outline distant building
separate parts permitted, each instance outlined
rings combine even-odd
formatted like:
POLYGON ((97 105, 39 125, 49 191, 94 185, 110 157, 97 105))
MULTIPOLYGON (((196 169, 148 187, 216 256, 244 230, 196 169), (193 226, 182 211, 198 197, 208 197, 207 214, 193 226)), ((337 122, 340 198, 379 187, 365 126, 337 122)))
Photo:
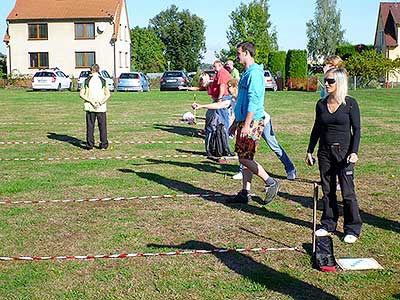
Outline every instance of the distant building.
POLYGON ((94 63, 98 63, 102 69, 107 70, 117 78, 120 73, 130 71, 130 31, 126 4, 126 0, 87 0, 83 1, 65 0, 60 1, 48 0, 35 1, 29 0, 16 0, 16 4, 7 18, 7 30, 4 37, 4 41, 7 46, 7 74, 15 70, 22 74, 34 74, 39 68, 58 67, 68 74, 78 78, 81 69, 87 69, 94 63))
MULTIPOLYGON (((400 23, 400 3, 396 2, 382 2, 380 4, 376 29, 374 46, 377 51, 385 55, 385 57, 392 59, 392 60, 400 57, 399 33, 400 23)), ((390 82, 400 82, 400 76, 399 72, 394 74, 390 74, 388 80, 390 82)))

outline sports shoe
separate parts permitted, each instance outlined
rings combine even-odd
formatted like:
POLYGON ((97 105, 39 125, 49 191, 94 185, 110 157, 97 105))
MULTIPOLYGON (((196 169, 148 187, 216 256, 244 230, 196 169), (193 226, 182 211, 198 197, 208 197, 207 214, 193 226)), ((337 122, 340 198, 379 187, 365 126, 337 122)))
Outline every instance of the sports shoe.
POLYGON ((288 172, 287 173, 287 179, 290 180, 295 180, 296 178, 296 169, 294 169, 288 172))
POLYGON ((269 186, 265 186, 265 191, 266 195, 264 200, 264 204, 267 204, 271 202, 276 196, 279 190, 279 182, 275 180, 274 179, 274 183, 269 186))
POLYGON ((240 172, 232 176, 233 179, 238 180, 242 180, 243 176, 244 175, 240 172))
POLYGON ((252 200, 251 197, 250 193, 246 190, 241 190, 237 195, 231 198, 226 201, 227 204, 232 204, 236 203, 247 204, 252 200))
POLYGON ((329 236, 332 234, 325 229, 321 228, 317 230, 316 229, 315 235, 319 237, 324 237, 329 236))
POLYGON ((358 238, 357 236, 350 234, 346 234, 346 236, 344 238, 344 242, 347 243, 351 244, 356 242, 358 238))

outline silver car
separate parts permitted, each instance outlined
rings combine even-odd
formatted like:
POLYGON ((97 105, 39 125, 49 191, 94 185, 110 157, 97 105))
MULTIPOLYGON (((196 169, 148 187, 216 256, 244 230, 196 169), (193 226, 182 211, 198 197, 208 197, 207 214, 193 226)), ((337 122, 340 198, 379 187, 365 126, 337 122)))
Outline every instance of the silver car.
POLYGON ((120 78, 119 76, 117 87, 117 91, 128 91, 149 92, 150 90, 150 84, 149 80, 145 75, 144 73, 140 72, 130 72, 126 73, 121 73, 120 78))

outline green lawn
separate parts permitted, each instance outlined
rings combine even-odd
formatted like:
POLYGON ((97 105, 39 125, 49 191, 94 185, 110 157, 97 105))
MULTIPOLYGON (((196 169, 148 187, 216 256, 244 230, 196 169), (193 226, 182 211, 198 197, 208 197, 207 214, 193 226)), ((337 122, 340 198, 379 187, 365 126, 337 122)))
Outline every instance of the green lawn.
MULTIPOLYGON (((271 174, 281 180, 281 192, 275 201, 265 207, 254 200, 250 205, 226 206, 223 197, 185 197, 99 202, 0 205, 0 256, 88 255, 239 247, 299 247, 296 252, 236 253, 208 255, 112 259, 22 262, 0 262, 0 299, 281 299, 400 299, 400 244, 399 240, 400 147, 400 89, 359 90, 351 93, 359 102, 362 115, 362 139, 356 175, 357 193, 364 223, 361 239, 353 245, 343 244, 341 222, 338 236, 334 237, 336 257, 374 257, 385 269, 380 271, 322 273, 312 268, 310 259, 312 215, 312 186, 309 181, 318 179, 318 167, 308 168, 303 161, 314 116, 317 93, 291 92, 267 93, 266 108, 271 113, 276 136, 296 164, 299 180, 287 182, 282 164, 262 142, 257 158, 271 174)), ((83 105, 76 92, 32 92, 0 89, 0 201, 28 201, 182 194, 214 194, 233 195, 241 188, 240 182, 230 179, 237 171, 237 163, 217 164, 204 158, 204 144, 196 132, 204 125, 192 126, 179 122, 180 115, 189 110, 194 97, 192 92, 113 93, 108 106, 108 129, 111 146, 107 151, 95 150, 91 152, 82 149, 85 133, 83 105), (142 155, 147 158, 121 159, 117 157, 142 155), (198 157, 172 157, 194 154, 198 157), (139 144, 146 141, 156 141, 150 144, 139 144)), ((263 183, 255 178, 252 192, 262 197, 263 183)), ((197 92, 197 102, 208 103, 209 98, 205 93, 197 92)))

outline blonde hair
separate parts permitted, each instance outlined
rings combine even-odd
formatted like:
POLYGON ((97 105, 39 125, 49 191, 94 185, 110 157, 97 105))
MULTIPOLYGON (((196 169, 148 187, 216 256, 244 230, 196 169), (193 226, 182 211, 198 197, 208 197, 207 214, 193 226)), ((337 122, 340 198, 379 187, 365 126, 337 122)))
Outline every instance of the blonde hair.
POLYGON ((334 56, 330 56, 325 59, 324 64, 327 65, 329 64, 330 65, 334 68, 344 68, 344 63, 342 59, 339 56, 335 55, 334 56))
POLYGON ((237 97, 238 89, 238 81, 239 83, 238 79, 230 79, 227 83, 228 88, 230 85, 231 87, 231 88, 235 89, 235 92, 233 93, 229 93, 236 98, 237 97))
POLYGON ((210 76, 206 73, 202 73, 199 78, 199 82, 201 87, 203 88, 207 88, 209 84, 210 78, 210 76))
POLYGON ((336 82, 336 91, 334 97, 334 98, 339 104, 346 104, 346 103, 345 99, 348 94, 348 82, 347 71, 343 68, 332 68, 334 69, 330 69, 326 74, 325 77, 326 79, 329 74, 333 75, 336 82))

